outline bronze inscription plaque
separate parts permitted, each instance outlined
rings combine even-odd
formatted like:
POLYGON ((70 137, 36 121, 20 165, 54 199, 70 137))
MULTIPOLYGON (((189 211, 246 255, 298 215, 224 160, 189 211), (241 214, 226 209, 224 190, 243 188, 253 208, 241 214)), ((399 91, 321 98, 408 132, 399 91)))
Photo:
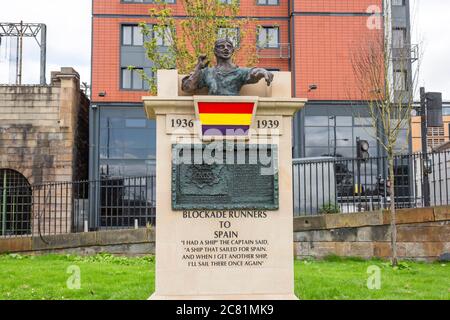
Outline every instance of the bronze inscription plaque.
POLYGON ((230 210, 237 209, 274 210, 278 209, 278 172, 277 145, 254 145, 248 144, 236 145, 228 143, 212 143, 208 144, 178 144, 172 146, 172 210, 230 210))

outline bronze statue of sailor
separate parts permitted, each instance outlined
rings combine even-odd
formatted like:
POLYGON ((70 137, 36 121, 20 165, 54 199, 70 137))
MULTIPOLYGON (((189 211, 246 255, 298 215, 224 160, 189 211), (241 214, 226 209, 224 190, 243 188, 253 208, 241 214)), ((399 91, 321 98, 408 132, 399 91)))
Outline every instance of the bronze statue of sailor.
POLYGON ((197 65, 192 73, 182 79, 182 90, 189 93, 194 93, 198 90, 207 87, 209 95, 232 96, 238 96, 243 85, 256 83, 264 78, 268 86, 270 85, 273 80, 274 74, 262 68, 241 68, 230 62, 235 50, 233 43, 228 39, 218 39, 215 44, 214 53, 217 61, 217 65, 213 67, 208 67, 209 65, 206 55, 199 56, 197 65))

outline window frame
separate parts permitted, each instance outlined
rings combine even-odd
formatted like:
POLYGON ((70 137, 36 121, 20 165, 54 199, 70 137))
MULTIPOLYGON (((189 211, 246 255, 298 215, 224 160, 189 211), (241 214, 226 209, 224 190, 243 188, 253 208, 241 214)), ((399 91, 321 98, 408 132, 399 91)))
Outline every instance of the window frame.
POLYGON ((405 92, 409 91, 408 76, 408 71, 404 69, 394 69, 393 72, 394 84, 393 82, 394 91, 399 92, 399 91, 404 92, 405 92), (404 88, 398 89, 397 73, 398 74, 402 74, 403 76, 403 82, 402 87, 404 88))
POLYGON ((217 39, 219 36, 219 30, 222 29, 233 29, 237 30, 237 44, 233 44, 235 48, 240 48, 241 38, 240 28, 238 27, 219 27, 216 32, 217 39))
POLYGON ((135 28, 140 28, 139 25, 140 24, 126 23, 122 23, 120 26, 120 43, 121 47, 143 47, 145 41, 145 37, 144 34, 141 33, 142 37, 142 44, 136 45, 138 44, 134 44, 134 40, 135 28), (131 29, 131 44, 124 44, 124 28, 126 27, 130 27, 131 29))
MULTIPOLYGON (((281 45, 280 40, 280 28, 279 26, 271 25, 261 25, 256 28, 261 29, 268 29, 272 28, 273 29, 277 29, 277 46, 267 46, 267 44, 263 46, 260 46, 259 43, 259 34, 257 29, 256 44, 257 49, 279 49, 281 45)), ((266 36, 266 41, 267 39, 267 34, 266 36)))
MULTIPOLYGON (((128 67, 120 67, 120 83, 119 87, 120 91, 134 91, 138 92, 147 91, 150 89, 146 88, 146 84, 145 80, 141 78, 142 82, 142 88, 140 89, 134 89, 133 86, 134 81, 133 80, 133 74, 136 68, 145 72, 145 68, 143 67, 136 67, 132 70, 129 70, 128 67), (123 82, 124 78, 123 73, 126 69, 130 71, 130 88, 125 88, 123 82)), ((153 77, 153 74, 150 76, 153 77)))
POLYGON ((403 49, 407 47, 407 28, 403 27, 394 27, 392 31, 392 43, 393 49, 403 49), (396 39, 393 34, 397 32, 401 32, 402 38, 402 46, 397 46, 396 43, 396 39))
POLYGON ((256 5, 259 6, 279 6, 280 4, 280 0, 275 0, 278 2, 275 4, 269 4, 268 1, 270 0, 256 0, 256 5), (259 1, 264 1, 267 3, 259 3, 259 1))
MULTIPOLYGON (((170 43, 165 43, 171 41, 165 41, 166 39, 165 35, 164 38, 162 40, 162 45, 157 44, 158 47, 167 48, 172 46, 174 44, 170 43)), ((155 26, 157 26, 157 24, 150 24, 152 32, 151 31, 152 37, 152 39, 156 39, 157 42, 156 34, 157 36, 157 31, 155 30, 155 26)), ((170 26, 165 26, 165 29, 169 31, 171 34, 172 30, 170 28, 170 26)), ((173 35, 171 35, 172 40, 173 39, 173 35)), ((169 40, 171 40, 170 38, 169 40)))
POLYGON ((406 5, 406 4, 405 0, 398 0, 402 3, 400 4, 394 4, 394 2, 393 0, 392 6, 398 7, 402 7, 406 5))

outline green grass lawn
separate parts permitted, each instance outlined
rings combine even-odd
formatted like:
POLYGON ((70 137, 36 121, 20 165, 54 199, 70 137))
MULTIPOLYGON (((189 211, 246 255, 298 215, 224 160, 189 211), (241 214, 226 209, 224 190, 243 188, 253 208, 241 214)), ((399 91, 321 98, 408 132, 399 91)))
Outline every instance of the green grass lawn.
MULTIPOLYGON (((85 257, 58 255, 34 256, 13 255, 0 255, 0 299, 147 299, 154 290, 154 257, 129 258, 101 255, 85 257), (70 265, 80 269, 81 289, 68 289, 66 284, 72 273, 67 272, 70 265)), ((365 261, 354 259, 342 259, 331 257, 322 261, 295 261, 295 293, 303 299, 450 299, 450 265, 439 263, 426 264, 422 263, 404 262, 395 270, 385 262, 377 260, 365 261), (371 290, 367 289, 367 268, 373 264, 381 269, 381 290, 371 290)))

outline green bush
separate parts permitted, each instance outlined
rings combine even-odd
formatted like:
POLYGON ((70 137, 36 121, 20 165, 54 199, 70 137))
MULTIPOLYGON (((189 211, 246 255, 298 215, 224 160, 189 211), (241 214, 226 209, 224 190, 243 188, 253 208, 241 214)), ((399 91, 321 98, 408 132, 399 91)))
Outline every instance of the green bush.
POLYGON ((333 214, 340 213, 340 209, 338 204, 332 203, 329 203, 325 204, 320 208, 319 213, 324 214, 333 214))

